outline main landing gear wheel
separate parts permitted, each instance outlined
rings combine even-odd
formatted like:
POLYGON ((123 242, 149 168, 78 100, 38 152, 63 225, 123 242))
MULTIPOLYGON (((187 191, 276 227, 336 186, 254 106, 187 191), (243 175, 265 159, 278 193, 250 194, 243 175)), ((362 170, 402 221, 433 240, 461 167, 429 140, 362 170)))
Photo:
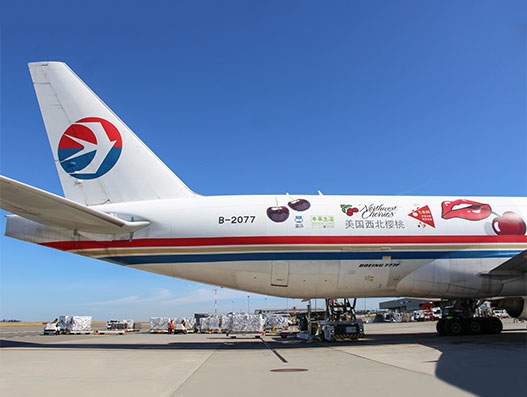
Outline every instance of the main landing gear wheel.
POLYGON ((452 306, 443 307, 443 317, 437 322, 436 329, 440 336, 448 335, 449 336, 469 335, 492 334, 498 334, 503 330, 503 325, 500 319, 496 317, 490 317, 480 316, 481 312, 478 308, 481 302, 474 299, 460 299, 452 302, 452 306))
POLYGON ((487 319, 487 325, 486 323, 487 333, 492 334, 500 334, 503 328, 503 324, 500 319, 496 317, 492 317, 487 319))
POLYGON ((447 335, 452 336, 458 336, 462 334, 463 332, 463 325, 461 320, 455 319, 447 319, 444 326, 447 335))
POLYGON ((468 319, 468 330, 470 334, 474 334, 476 335, 481 334, 483 330, 482 327, 482 323, 479 318, 471 318, 473 319, 468 319))
POLYGON ((436 327, 437 333, 441 336, 457 336, 469 334, 471 335, 490 334, 497 334, 502 333, 503 325, 500 319, 495 317, 486 318, 482 317, 476 317, 472 318, 463 318, 441 319, 437 322, 436 327))

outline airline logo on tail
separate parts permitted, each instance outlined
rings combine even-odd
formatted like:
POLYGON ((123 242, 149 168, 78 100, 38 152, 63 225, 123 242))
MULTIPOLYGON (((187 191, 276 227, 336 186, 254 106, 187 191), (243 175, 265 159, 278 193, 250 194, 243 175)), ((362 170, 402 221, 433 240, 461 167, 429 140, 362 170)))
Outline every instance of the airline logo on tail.
POLYGON ((66 172, 74 178, 87 180, 97 178, 107 173, 117 162, 120 156, 122 149, 122 138, 117 128, 111 123, 105 119, 94 117, 88 117, 77 121, 66 129, 61 138, 58 145, 58 157, 61 165, 66 172))

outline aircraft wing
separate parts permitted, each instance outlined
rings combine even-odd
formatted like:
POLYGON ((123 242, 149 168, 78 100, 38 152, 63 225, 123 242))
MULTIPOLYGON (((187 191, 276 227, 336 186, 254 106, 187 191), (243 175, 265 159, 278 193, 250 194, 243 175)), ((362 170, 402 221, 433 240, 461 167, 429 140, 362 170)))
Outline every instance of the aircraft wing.
POLYGON ((501 264, 487 273, 481 274, 484 276, 494 278, 508 278, 522 276, 527 273, 527 250, 525 250, 501 264))
POLYGON ((126 221, 59 196, 0 175, 0 208, 44 225, 57 226, 69 229, 101 234, 123 234, 133 232, 147 226, 149 221, 126 221))

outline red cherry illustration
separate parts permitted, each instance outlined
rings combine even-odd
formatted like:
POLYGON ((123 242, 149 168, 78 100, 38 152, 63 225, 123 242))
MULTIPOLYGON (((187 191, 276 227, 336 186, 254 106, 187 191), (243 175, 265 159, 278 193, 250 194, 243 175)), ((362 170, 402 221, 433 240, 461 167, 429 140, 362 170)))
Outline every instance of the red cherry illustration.
POLYGON ((288 204, 288 206, 294 210, 299 211, 304 211, 310 208, 310 202, 304 199, 295 199, 297 200, 290 201, 288 204))
POLYGON ((526 223, 520 216, 515 213, 511 211, 507 211, 500 217, 494 218, 492 222, 492 226, 494 230, 497 235, 524 235, 526 232, 526 223))
POLYGON ((276 206, 272 207, 267 208, 267 215, 272 221, 277 222, 283 222, 288 218, 289 214, 289 210, 287 207, 283 206, 276 206))

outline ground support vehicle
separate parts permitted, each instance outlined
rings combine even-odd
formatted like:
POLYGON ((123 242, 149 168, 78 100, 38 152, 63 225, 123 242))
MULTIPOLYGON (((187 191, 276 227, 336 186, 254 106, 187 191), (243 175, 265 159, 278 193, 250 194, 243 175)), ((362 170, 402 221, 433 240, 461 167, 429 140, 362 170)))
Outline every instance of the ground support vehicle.
POLYGON ((498 317, 486 317, 470 316, 463 310, 452 307, 444 309, 442 318, 437 321, 436 328, 437 331, 440 336, 458 336, 466 334, 474 335, 481 334, 500 334, 503 328, 503 324, 498 317))
POLYGON ((354 319, 356 320, 341 321, 322 320, 318 321, 318 336, 323 340, 331 342, 342 341, 349 341, 364 337, 364 328, 363 321, 359 319, 354 319))
POLYGON ((59 335, 61 332, 60 327, 57 323, 53 322, 50 322, 45 325, 43 332, 44 335, 59 335))
POLYGON ((326 319, 318 321, 317 337, 327 341, 349 341, 364 337, 364 325, 362 320, 356 317, 355 309, 356 299, 354 299, 352 304, 348 298, 341 299, 326 299, 326 319))
POLYGON ((285 328, 281 329, 276 333, 282 338, 285 338, 295 336, 297 336, 299 332, 299 327, 296 325, 289 325, 285 328))

